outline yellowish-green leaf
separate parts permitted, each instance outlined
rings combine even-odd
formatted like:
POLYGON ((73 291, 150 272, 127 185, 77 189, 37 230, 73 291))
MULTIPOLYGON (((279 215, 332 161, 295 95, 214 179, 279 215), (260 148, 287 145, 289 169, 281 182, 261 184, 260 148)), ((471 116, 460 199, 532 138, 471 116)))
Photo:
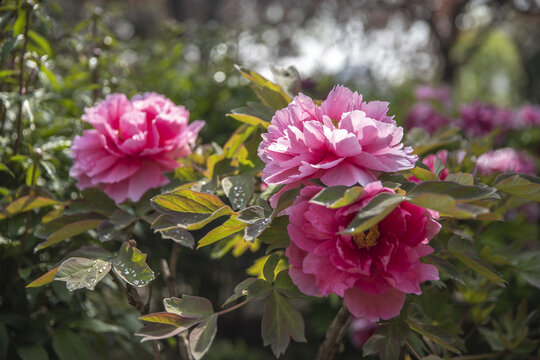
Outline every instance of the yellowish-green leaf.
POLYGON ((33 281, 26 286, 27 288, 38 287, 42 286, 49 283, 53 281, 56 273, 58 270, 60 266, 57 266, 38 278, 33 281))

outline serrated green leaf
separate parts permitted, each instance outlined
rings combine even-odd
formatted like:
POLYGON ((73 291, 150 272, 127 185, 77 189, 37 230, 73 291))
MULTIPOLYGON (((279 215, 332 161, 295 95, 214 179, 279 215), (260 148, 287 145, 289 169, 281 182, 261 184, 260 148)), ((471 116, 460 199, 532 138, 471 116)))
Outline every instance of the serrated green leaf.
POLYGON ((223 239, 240 231, 249 226, 245 223, 237 220, 236 216, 232 216, 221 225, 215 228, 210 231, 202 238, 198 241, 197 249, 211 244, 223 239))
POLYGON ((302 316, 290 303, 290 302, 276 291, 273 291, 269 297, 265 307, 261 327, 262 335, 264 346, 270 345, 275 356, 278 357, 285 352, 289 344, 291 336, 296 342, 306 342, 304 331, 304 322, 302 316))
POLYGON ((226 177, 222 179, 222 185, 223 189, 231 204, 234 209, 241 209, 245 208, 252 196, 254 191, 255 185, 255 179, 253 176, 239 175, 234 176, 226 177))
POLYGON ((360 197, 363 192, 363 188, 359 186, 348 187, 344 186, 331 186, 323 189, 312 198, 309 202, 312 203, 330 208, 338 208, 343 207, 349 205, 353 203, 360 197))
POLYGON ((89 259, 78 257, 73 257, 64 261, 59 267, 54 276, 54 280, 65 281, 67 289, 71 291, 83 288, 94 290, 95 285, 111 270, 111 263, 100 259, 89 259))
POLYGON ((130 245, 129 242, 124 242, 119 252, 117 257, 113 262, 113 268, 116 274, 125 281, 134 286, 143 287, 149 284, 155 278, 154 273, 146 263, 146 259, 147 255, 143 253, 138 249, 130 245))
POLYGON ((215 337, 217 330, 217 321, 218 315, 213 313, 208 319, 203 322, 199 323, 191 332, 189 337, 189 341, 191 353, 194 359, 197 360, 201 359, 209 349, 215 337))
POLYGON ((506 174, 502 174, 497 177, 494 182, 494 186, 499 190, 524 199, 540 202, 540 178, 524 174, 514 173, 508 173, 506 174))
POLYGON ((86 220, 83 220, 67 224, 48 236, 47 240, 39 244, 35 247, 34 251, 39 251, 69 238, 83 233, 91 229, 96 229, 103 220, 101 219, 90 219, 86 220))
POLYGON ((60 266, 57 266, 38 278, 33 281, 26 286, 26 288, 39 287, 52 282, 54 279, 55 275, 58 270, 60 266))
POLYGON ((378 223, 398 206, 405 198, 401 195, 384 192, 378 194, 371 199, 367 205, 362 208, 348 226, 341 233, 348 235, 351 235, 363 232, 367 230, 378 223))

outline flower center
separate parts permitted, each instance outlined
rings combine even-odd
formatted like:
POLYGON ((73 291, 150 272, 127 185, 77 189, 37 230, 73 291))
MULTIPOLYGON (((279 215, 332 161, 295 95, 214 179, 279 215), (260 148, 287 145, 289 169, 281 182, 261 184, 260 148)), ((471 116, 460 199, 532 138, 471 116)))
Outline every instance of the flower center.
POLYGON ((368 249, 376 245, 377 245, 377 241, 380 237, 380 233, 376 224, 366 231, 353 235, 352 239, 359 249, 364 249, 362 248, 368 249))
POLYGON ((341 120, 337 119, 338 120, 334 119, 331 119, 332 122, 336 129, 340 128, 339 127, 339 121, 341 120))

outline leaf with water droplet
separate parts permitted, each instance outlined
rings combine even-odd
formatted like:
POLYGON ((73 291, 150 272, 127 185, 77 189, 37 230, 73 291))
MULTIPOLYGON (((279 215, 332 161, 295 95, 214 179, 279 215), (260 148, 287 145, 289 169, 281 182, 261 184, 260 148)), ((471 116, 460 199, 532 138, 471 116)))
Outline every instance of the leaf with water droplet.
POLYGON ((241 209, 247 206, 250 199, 253 194, 255 186, 255 180, 253 176, 241 175, 237 175, 233 176, 227 177, 222 180, 222 186, 225 193, 229 199, 233 208, 236 209, 241 209))
POLYGON ((172 217, 165 215, 161 215, 152 223, 152 227, 155 232, 160 232, 163 239, 171 239, 181 245, 185 246, 189 248, 194 248, 195 240, 192 234, 188 231, 178 226, 178 224, 174 221, 172 217))
POLYGON ((138 249, 132 246, 128 242, 124 242, 117 257, 113 262, 113 268, 116 274, 131 285, 141 287, 145 286, 155 278, 154 273, 146 263, 146 259, 147 255, 143 253, 138 249))
POLYGON ((86 288, 90 290, 93 290, 95 286, 111 269, 111 263, 100 259, 90 259, 78 257, 72 257, 63 262, 58 269, 54 277, 54 280, 66 281, 66 286, 69 291, 73 291, 77 289, 86 288))

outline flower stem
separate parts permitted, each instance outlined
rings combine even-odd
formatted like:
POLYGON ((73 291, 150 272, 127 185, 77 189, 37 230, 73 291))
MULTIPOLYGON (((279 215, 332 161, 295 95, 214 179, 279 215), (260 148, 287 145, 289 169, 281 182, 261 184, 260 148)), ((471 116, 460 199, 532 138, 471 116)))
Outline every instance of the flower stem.
POLYGON ((316 360, 332 360, 346 332, 350 319, 350 314, 348 310, 344 303, 328 328, 326 334, 325 338, 323 342, 319 347, 317 355, 316 360))
POLYGON ((244 301, 237 304, 229 308, 223 310, 217 313, 217 315, 222 315, 232 311, 240 307, 241 307, 250 301, 250 299, 249 299, 244 300, 244 301))

